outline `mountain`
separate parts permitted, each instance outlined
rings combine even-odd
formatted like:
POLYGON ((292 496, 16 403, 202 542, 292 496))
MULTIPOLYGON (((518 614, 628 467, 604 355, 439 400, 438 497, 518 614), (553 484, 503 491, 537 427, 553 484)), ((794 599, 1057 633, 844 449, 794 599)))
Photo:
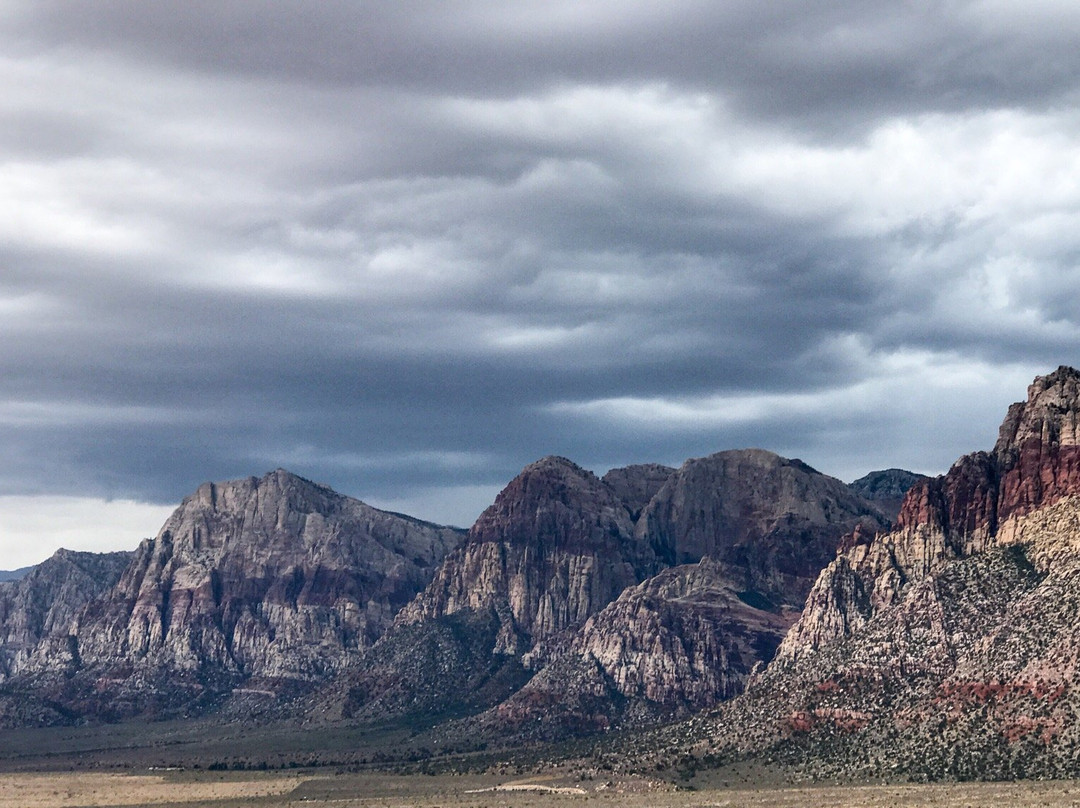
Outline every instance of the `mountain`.
POLYGON ((351 676, 344 714, 373 718, 419 714, 463 714, 489 707, 512 695, 529 677, 525 666, 537 667, 550 642, 557 645, 565 631, 576 628, 630 587, 661 568, 647 543, 635 539, 629 509, 605 482, 563 457, 546 457, 526 467, 501 492, 470 529, 464 542, 444 560, 430 584, 399 613, 394 626, 363 658, 351 676))
POLYGON ((898 515, 904 498, 909 490, 917 483, 927 479, 927 476, 901 469, 892 468, 887 470, 874 471, 850 483, 849 487, 858 494, 878 506, 893 521, 898 515))
POLYGON ((676 471, 674 468, 658 464, 638 464, 609 470, 601 479, 604 484, 608 486, 625 506, 629 512, 632 520, 637 520, 642 511, 676 471))
POLYGON ((739 450, 688 461, 678 470, 651 464, 611 470, 601 479, 565 459, 550 457, 524 468, 473 526, 465 543, 449 555, 427 589, 399 615, 395 626, 360 663, 345 712, 369 717, 417 710, 422 703, 447 714, 474 713, 487 702, 488 711, 462 725, 465 734, 558 738, 692 712, 739 693, 754 664, 771 659, 819 570, 834 556, 843 536, 857 529, 884 530, 888 523, 872 504, 802 463, 759 450, 739 450), (479 643, 488 643, 489 657, 475 653, 479 643), (486 699, 472 697, 482 687, 486 699))
POLYGON ((381 511, 279 469, 263 477, 204 484, 171 515, 155 539, 143 541, 115 583, 82 607, 62 629, 48 634, 18 670, 24 681, 52 682, 51 696, 74 711, 119 716, 135 713, 207 708, 233 690, 274 694, 294 683, 317 682, 332 676, 378 639, 400 609, 424 587, 447 552, 459 542, 464 532, 381 511))
POLYGON ((25 576, 29 571, 33 569, 33 565, 12 570, 6 570, 0 571, 0 583, 16 581, 25 576))
POLYGON ((444 561, 430 585, 399 615, 398 624, 409 624, 466 611, 497 614, 500 626, 493 652, 520 655, 567 628, 578 625, 617 597, 625 589, 659 570, 658 562, 647 540, 636 538, 628 509, 612 490, 592 473, 561 457, 547 457, 525 468, 502 492, 471 528, 464 543, 444 561))
POLYGON ((1080 371, 1063 367, 1032 382, 1026 400, 1010 407, 993 450, 964 456, 945 475, 918 483, 905 497, 894 531, 872 537, 856 535, 817 579, 802 616, 782 643, 776 660, 750 683, 746 693, 691 731, 719 756, 762 755, 799 763, 815 775, 902 775, 919 779, 1045 777, 1074 776, 1080 753, 1080 622, 1080 371))
POLYGON ((860 527, 869 533, 887 527, 888 522, 878 509, 837 480, 822 474, 799 460, 790 460, 761 449, 724 451, 705 458, 688 460, 672 475, 644 509, 634 529, 639 540, 648 544, 669 565, 694 564, 706 557, 719 561, 736 577, 740 588, 754 593, 772 603, 800 608, 818 572, 834 558, 840 537, 860 527))
POLYGON ((24 665, 42 639, 52 634, 66 635, 75 616, 85 605, 115 584, 130 561, 132 553, 122 552, 100 554, 59 549, 51 558, 29 569, 18 579, 0 583, 0 682, 24 665))

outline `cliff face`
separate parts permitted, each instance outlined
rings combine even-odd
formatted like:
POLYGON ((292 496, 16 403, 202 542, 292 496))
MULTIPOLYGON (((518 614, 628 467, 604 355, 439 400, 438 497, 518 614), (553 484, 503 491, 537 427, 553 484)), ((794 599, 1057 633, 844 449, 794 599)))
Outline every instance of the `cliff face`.
POLYGON ((848 485, 855 493, 872 502, 890 519, 895 520, 906 495, 913 486, 928 478, 924 475, 901 469, 892 468, 884 470, 871 472, 848 485))
POLYGON ((550 457, 528 466, 505 488, 471 528, 464 544, 447 558, 430 585, 398 617, 402 626, 466 611, 497 614, 500 625, 494 651, 518 655, 599 611, 624 589, 657 570, 657 562, 646 542, 635 539, 629 511, 611 489, 591 473, 562 458, 550 457))
POLYGON ((67 653, 55 643, 41 647, 29 667, 44 672, 62 665, 126 678, 150 673, 224 675, 233 679, 316 679, 340 668, 383 633, 398 610, 428 582, 436 566, 461 537, 458 531, 383 512, 278 469, 265 477, 203 485, 174 512, 155 539, 143 542, 115 586, 76 615, 71 627, 72 647, 67 653))
POLYGON ((730 575, 741 575, 740 588, 755 591, 775 603, 800 608, 817 573, 834 558, 841 536, 858 528, 869 534, 887 528, 888 520, 877 509, 838 480, 819 473, 803 463, 760 450, 736 450, 688 461, 667 481, 644 510, 636 526, 636 535, 670 565, 692 563, 707 557, 727 565, 730 575))
POLYGON ((131 559, 131 553, 123 552, 101 554, 72 551, 61 549, 43 563, 27 570, 18 580, 0 583, 0 682, 19 671, 26 663, 43 638, 55 634, 67 637, 76 614, 88 603, 115 584, 131 559))
POLYGON ((623 592, 617 599, 591 618, 569 640, 567 648, 500 710, 502 716, 520 723, 539 720, 531 706, 538 701, 559 703, 563 723, 606 726, 623 711, 648 702, 653 714, 686 714, 710 707, 741 692, 754 665, 771 659, 784 634, 799 614, 795 609, 775 608, 740 590, 721 563, 706 559, 696 564, 673 567, 623 592))
POLYGON ((639 464, 609 470, 601 479, 624 504, 628 510, 632 519, 636 521, 644 509, 676 470, 670 467, 658 464, 639 464))
MULTIPOLYGON (((364 661, 380 669, 402 666, 380 662, 402 630, 429 627, 432 638, 446 634, 446 618, 461 615, 478 624, 491 614, 499 627, 492 652, 516 658, 536 675, 523 687, 479 718, 471 731, 550 738, 691 712, 717 704, 741 691, 754 665, 770 660, 825 558, 834 556, 843 535, 860 525, 866 532, 884 528, 888 521, 872 506, 839 482, 803 465, 760 450, 743 450, 690 461, 677 471, 661 466, 634 466, 610 471, 602 481, 566 460, 550 457, 526 468, 478 520, 465 544, 447 558, 431 585, 401 613, 397 625, 364 661), (677 559, 691 562, 664 569, 677 559)), ((422 691, 446 692, 443 682, 474 675, 464 670, 434 672, 422 691)), ((371 692, 371 685, 355 686, 354 693, 371 692)), ((354 709, 370 709, 360 699, 354 709)))
POLYGON ((1080 402, 1080 372, 1063 367, 1031 384, 1026 401, 1011 406, 994 450, 962 457, 944 476, 915 485, 904 501, 895 531, 875 537, 856 537, 817 580, 800 620, 784 640, 774 664, 752 680, 747 691, 707 733, 716 748, 807 757, 818 773, 863 774, 902 773, 919 778, 1064 776, 1071 772, 1080 749, 1080 679, 1080 627, 1075 618, 1080 602, 1080 486, 1075 449, 1080 402))
POLYGON ((960 458, 944 476, 918 482, 906 495, 893 532, 872 540, 858 541, 824 571, 809 598, 806 614, 785 641, 780 656, 795 657, 845 636, 882 609, 893 605, 907 585, 937 571, 943 564, 979 553, 996 544, 1023 544, 1025 517, 1068 497, 1080 495, 1080 453, 1077 446, 1077 413, 1080 408, 1080 372, 1065 367, 1037 380, 1029 387, 1027 400, 1010 406, 993 453, 977 452, 960 458))

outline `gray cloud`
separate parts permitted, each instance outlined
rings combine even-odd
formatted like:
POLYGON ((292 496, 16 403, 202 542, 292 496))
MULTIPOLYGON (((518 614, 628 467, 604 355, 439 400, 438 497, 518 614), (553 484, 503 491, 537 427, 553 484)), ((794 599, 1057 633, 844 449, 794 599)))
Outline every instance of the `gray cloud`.
POLYGON ((0 26, 6 94, 0 106, 0 436, 7 462, 0 474, 0 494, 65 495, 174 502, 204 479, 247 475, 283 465, 369 500, 447 521, 467 522, 524 463, 557 452, 596 468, 652 460, 672 463, 727 447, 764 445, 846 478, 886 465, 940 472, 960 453, 992 445, 997 422, 1034 374, 1078 359, 1080 119, 1073 111, 1080 60, 1074 46, 1080 14, 1057 4, 948 3, 765 5, 758 3, 319 3, 40 3, 13 3, 0 26))

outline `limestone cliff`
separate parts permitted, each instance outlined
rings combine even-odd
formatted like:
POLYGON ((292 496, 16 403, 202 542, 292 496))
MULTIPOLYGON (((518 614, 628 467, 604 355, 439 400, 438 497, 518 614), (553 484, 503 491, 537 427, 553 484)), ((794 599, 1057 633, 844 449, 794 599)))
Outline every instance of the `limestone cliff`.
POLYGON ((55 644, 42 646, 29 667, 44 672, 77 659, 77 667, 120 682, 156 674, 223 675, 233 682, 249 679, 319 679, 339 669, 383 634, 399 609, 428 582, 436 566, 460 538, 461 532, 378 510, 279 469, 265 476, 202 486, 176 510, 153 540, 143 541, 116 585, 77 614, 71 626, 72 648, 67 654, 55 644))
POLYGON ((821 474, 800 461, 786 459, 767 451, 750 449, 721 452, 705 458, 689 460, 671 476, 644 510, 636 525, 636 535, 670 565, 692 563, 708 557, 725 564, 732 576, 739 575, 739 588, 755 591, 775 603, 800 608, 817 573, 834 558, 841 536, 858 528, 869 534, 885 529, 889 522, 877 509, 838 480, 821 474))
POLYGON ((66 642, 75 615, 91 601, 114 585, 131 559, 131 553, 123 552, 97 554, 61 549, 43 563, 29 569, 17 580, 0 583, 0 682, 22 669, 41 641, 49 635, 61 635, 66 642))
POLYGON ((463 612, 497 614, 500 626, 493 651, 520 656, 539 642, 580 624, 617 597, 625 589, 658 570, 657 562, 646 541, 635 538, 629 511, 612 490, 593 474, 564 458, 548 457, 525 468, 497 497, 469 531, 466 542, 446 559, 430 584, 398 617, 399 626, 463 612))

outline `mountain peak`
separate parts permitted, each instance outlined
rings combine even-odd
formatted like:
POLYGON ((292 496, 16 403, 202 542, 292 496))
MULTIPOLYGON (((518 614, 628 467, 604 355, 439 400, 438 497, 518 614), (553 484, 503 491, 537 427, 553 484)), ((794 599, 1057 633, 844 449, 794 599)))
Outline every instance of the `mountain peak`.
POLYGON ((1004 459, 1020 450, 1026 442, 1036 440, 1048 445, 1071 446, 1080 445, 1080 371, 1063 365, 1052 373, 1037 377, 1028 388, 1026 401, 1013 404, 1000 428, 995 454, 1004 459))

